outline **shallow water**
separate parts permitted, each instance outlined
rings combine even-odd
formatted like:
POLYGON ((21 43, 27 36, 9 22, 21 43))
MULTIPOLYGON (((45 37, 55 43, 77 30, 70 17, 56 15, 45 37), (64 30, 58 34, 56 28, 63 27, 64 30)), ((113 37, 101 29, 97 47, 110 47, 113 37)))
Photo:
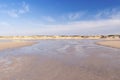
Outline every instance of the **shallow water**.
POLYGON ((12 40, 1 39, 0 42, 11 42, 12 40))
POLYGON ((113 48, 96 45, 95 42, 100 40, 41 40, 39 41, 37 40, 38 43, 31 46, 24 47, 20 48, 9 49, 2 51, 0 51, 0 80, 97 80, 119 80, 120 78, 120 49, 113 48))

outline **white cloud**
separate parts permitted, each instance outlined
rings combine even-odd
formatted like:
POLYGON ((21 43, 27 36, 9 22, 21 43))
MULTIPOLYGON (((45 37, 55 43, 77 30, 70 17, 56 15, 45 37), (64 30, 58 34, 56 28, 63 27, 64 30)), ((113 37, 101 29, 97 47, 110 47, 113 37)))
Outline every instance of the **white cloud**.
POLYGON ((91 28, 98 27, 102 27, 107 28, 105 27, 109 28, 109 26, 114 26, 112 27, 116 26, 120 26, 120 19, 102 19, 104 20, 100 19, 102 20, 96 20, 82 21, 78 21, 70 23, 68 24, 75 26, 86 28, 91 28))
POLYGON ((0 22, 0 27, 6 27, 10 26, 10 24, 6 22, 0 22))
POLYGON ((20 14, 23 14, 29 12, 29 5, 24 2, 23 1, 22 8, 18 10, 19 15, 20 14))
MULTIPOLYGON (((15 18, 20 17, 20 16, 29 12, 29 5, 24 2, 23 2, 20 7, 21 8, 16 8, 8 9, 7 10, 8 6, 4 9, 3 7, 0 12, 1 13, 6 14, 10 16, 15 18)), ((9 4, 9 6, 10 6, 10 5, 9 4)), ((16 4, 16 6, 17 6, 17 5, 16 4)))
POLYGON ((60 16, 59 15, 59 19, 61 19, 61 22, 65 23, 66 22, 76 21, 81 20, 85 18, 87 14, 87 11, 79 11, 77 12, 73 12, 64 14, 60 16))
POLYGON ((53 17, 49 16, 45 16, 42 18, 48 22, 55 22, 56 21, 53 17))
POLYGON ((114 8, 110 9, 106 9, 97 13, 97 14, 93 16, 98 19, 103 18, 116 18, 114 19, 119 18, 120 18, 120 8, 114 8))
MULTIPOLYGON (((103 20, 99 20, 95 21, 97 20, 82 21, 77 21, 71 22, 67 24, 68 23, 64 24, 55 24, 51 25, 41 24, 43 25, 39 24, 35 27, 37 28, 32 29, 32 32, 36 32, 37 34, 48 35, 71 35, 75 34, 82 35, 84 34, 87 35, 102 34, 100 33, 106 34, 110 33, 111 35, 114 31, 114 33, 120 33, 120 20, 118 19, 105 19, 103 20)), ((31 26, 37 25, 33 23, 33 25, 31 26)))
MULTIPOLYGON (((35 35, 40 35, 38 34, 45 35, 72 35, 76 34, 81 35, 88 35, 103 34, 110 34, 119 33, 120 35, 120 19, 99 19, 101 20, 96 20, 80 21, 74 21, 69 23, 63 24, 53 24, 49 25, 43 24, 39 24, 39 21, 38 23, 34 22, 29 23, 29 22, 25 24, 24 23, 22 24, 10 25, 15 28, 13 28, 11 32, 9 29, 9 31, 7 30, 8 28, 5 30, 12 33, 12 31, 15 30, 15 32, 13 32, 14 35, 15 33, 18 34, 18 33, 20 34, 21 33, 27 35, 27 34, 30 35, 28 34, 35 35)), ((4 22, 3 25, 5 25, 4 22)))
POLYGON ((85 12, 75 12, 77 13, 72 13, 68 14, 68 19, 71 20, 75 20, 80 18, 84 16, 85 14, 85 12))
POLYGON ((7 11, 7 14, 12 17, 16 17, 15 18, 19 17, 18 11, 16 10, 9 10, 11 11, 7 11))
MULTIPOLYGON (((51 25, 41 25, 45 27, 46 28, 40 28, 41 32, 39 33, 43 34, 41 33, 45 34, 43 33, 54 34, 103 34, 101 33, 106 34, 119 33, 120 35, 120 11, 117 9, 114 9, 110 10, 105 10, 98 13, 94 15, 94 17, 88 20, 77 20, 69 21, 69 22, 62 25, 63 24, 51 25), (100 18, 98 18, 96 20, 96 16, 100 18)), ((78 17, 76 17, 77 15, 75 17, 76 20, 78 17)), ((90 16, 92 15, 87 15, 90 16)), ((67 16, 66 17, 67 19, 67 16)))
MULTIPOLYGON (((115 18, 111 17, 107 17, 110 16, 116 16, 116 13, 118 14, 117 10, 116 12, 113 13, 114 14, 110 13, 112 14, 107 16, 106 14, 106 17, 108 18, 99 18, 96 20, 97 19, 85 20, 79 20, 69 21, 68 23, 60 24, 51 24, 47 23, 43 24, 41 23, 40 25, 40 22, 36 22, 36 21, 26 23, 25 21, 26 24, 21 24, 18 26, 17 26, 18 24, 17 25, 13 25, 19 27, 20 29, 17 30, 16 28, 16 34, 18 31, 18 33, 22 32, 21 33, 39 35, 39 34, 46 35, 71 35, 75 34, 82 35, 87 35, 102 34, 113 34, 117 33, 120 34, 120 18, 114 17, 115 18), (30 26, 27 28, 28 27, 23 27, 25 26, 30 26), (24 26, 21 28, 20 26, 24 26)), ((45 17, 44 18, 49 22, 53 22, 55 21, 54 18, 53 18, 49 16, 45 17)), ((95 16, 98 14, 94 15, 95 16)))
MULTIPOLYGON (((43 19, 47 21, 45 24, 35 21, 29 22, 29 21, 22 24, 18 23, 18 25, 16 22, 16 25, 10 25, 13 27, 13 26, 16 27, 17 25, 17 28, 14 28, 16 31, 16 33, 33 34, 38 35, 40 34, 45 35, 69 35, 76 34, 80 35, 85 34, 85 35, 98 34, 110 34, 119 33, 120 35, 120 19, 119 14, 120 16, 120 12, 117 8, 117 10, 113 9, 111 10, 104 10, 98 13, 94 14, 93 18, 92 18, 88 20, 80 20, 78 18, 78 14, 74 14, 74 17, 70 18, 71 19, 75 19, 75 20, 69 21, 69 20, 63 24, 59 23, 60 24, 52 24, 50 23, 49 25, 49 22, 57 22, 53 17, 47 16, 43 17, 43 19), (96 18, 97 16, 97 20, 96 18), (76 20, 77 18, 78 20, 76 20)), ((92 15, 90 15, 86 13, 85 15, 90 16, 92 15)), ((63 17, 69 19, 68 18, 68 15, 65 17, 65 16, 63 17)))

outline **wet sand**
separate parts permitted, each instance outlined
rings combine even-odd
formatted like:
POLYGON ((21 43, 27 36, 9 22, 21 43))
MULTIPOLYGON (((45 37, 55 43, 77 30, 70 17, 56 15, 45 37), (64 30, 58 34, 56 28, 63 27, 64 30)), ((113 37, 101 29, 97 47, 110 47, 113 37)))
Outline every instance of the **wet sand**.
POLYGON ((15 41, 9 42, 11 41, 7 42, 0 42, 0 50, 3 50, 13 48, 21 47, 25 46, 29 46, 35 44, 35 42, 22 41, 15 41))
POLYGON ((116 48, 120 48, 120 40, 109 40, 111 41, 106 40, 108 41, 97 42, 97 44, 110 47, 116 48))
POLYGON ((0 80, 119 80, 120 78, 120 49, 105 47, 94 44, 97 41, 95 40, 40 40, 39 43, 32 46, 31 46, 20 48, 3 51, 0 52, 0 80))

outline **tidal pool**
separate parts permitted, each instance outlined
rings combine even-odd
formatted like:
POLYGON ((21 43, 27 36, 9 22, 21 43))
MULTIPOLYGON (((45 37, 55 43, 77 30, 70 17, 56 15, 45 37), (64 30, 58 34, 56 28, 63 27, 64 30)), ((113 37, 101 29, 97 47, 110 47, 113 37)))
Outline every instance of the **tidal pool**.
POLYGON ((7 49, 2 51, 0 51, 0 80, 119 80, 120 78, 120 49, 113 48, 97 45, 94 43, 100 40, 37 40, 38 43, 31 46, 24 47, 11 49, 7 49))

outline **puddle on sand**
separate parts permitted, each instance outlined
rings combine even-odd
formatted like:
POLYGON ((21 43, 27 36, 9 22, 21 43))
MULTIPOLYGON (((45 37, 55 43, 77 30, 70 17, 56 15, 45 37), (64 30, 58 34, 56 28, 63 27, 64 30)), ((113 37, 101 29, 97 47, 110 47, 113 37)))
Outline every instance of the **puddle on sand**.
POLYGON ((0 51, 0 80, 44 80, 48 80, 47 78, 48 76, 49 80, 67 80, 65 79, 73 80, 77 79, 90 80, 119 80, 120 78, 119 73, 120 75, 120 49, 111 48, 107 47, 101 46, 94 44, 97 40, 40 40, 39 43, 34 45, 20 48, 9 49, 2 51, 0 51), (40 57, 43 56, 45 57, 40 57), (69 76, 64 76, 67 75, 69 76))

